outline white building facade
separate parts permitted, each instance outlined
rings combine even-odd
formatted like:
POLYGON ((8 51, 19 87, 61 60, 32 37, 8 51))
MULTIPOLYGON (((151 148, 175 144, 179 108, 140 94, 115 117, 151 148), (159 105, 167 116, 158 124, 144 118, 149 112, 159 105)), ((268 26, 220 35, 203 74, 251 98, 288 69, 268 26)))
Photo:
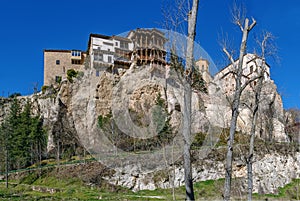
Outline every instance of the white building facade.
MULTIPOLYGON (((264 66, 262 66, 263 62, 261 58, 254 54, 247 54, 244 56, 242 68, 243 67, 242 85, 246 83, 249 80, 253 79, 253 78, 258 76, 261 70, 265 71, 264 72, 264 81, 266 81, 270 80, 270 68, 268 64, 266 62, 264 66)), ((226 95, 230 95, 234 93, 235 89, 235 76, 237 76, 233 73, 238 64, 238 60, 236 60, 234 64, 230 64, 220 71, 214 76, 214 82, 219 84, 226 95)), ((256 86, 257 81, 255 79, 247 88, 256 86)))

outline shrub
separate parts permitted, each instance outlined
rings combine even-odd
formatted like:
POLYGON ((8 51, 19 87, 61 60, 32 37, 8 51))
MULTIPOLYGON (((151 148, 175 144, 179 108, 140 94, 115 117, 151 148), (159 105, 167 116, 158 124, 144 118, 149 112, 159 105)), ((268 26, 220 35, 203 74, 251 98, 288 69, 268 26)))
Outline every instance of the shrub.
POLYGON ((98 127, 102 129, 104 128, 105 124, 107 124, 109 122, 110 118, 110 117, 99 115, 98 118, 98 127))
POLYGON ((21 93, 16 92, 14 93, 10 95, 9 94, 9 98, 15 98, 22 95, 21 94, 21 93))
POLYGON ((41 89, 43 94, 46 92, 49 87, 49 86, 44 85, 44 87, 43 85, 41 89))
POLYGON ((67 79, 72 83, 73 82, 73 78, 76 78, 78 75, 78 71, 76 71, 73 69, 69 69, 67 72, 67 79))
POLYGON ((60 76, 56 76, 56 77, 55 79, 56 83, 60 84, 62 80, 62 77, 60 76))
POLYGON ((205 139, 207 135, 207 134, 200 132, 198 133, 196 133, 193 141, 191 146, 193 147, 191 148, 200 148, 202 146, 205 139))

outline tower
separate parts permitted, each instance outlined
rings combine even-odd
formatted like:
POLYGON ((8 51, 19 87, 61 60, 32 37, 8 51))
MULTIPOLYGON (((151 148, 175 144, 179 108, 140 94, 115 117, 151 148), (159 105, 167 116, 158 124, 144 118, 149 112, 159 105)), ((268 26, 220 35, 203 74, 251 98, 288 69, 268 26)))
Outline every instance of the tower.
POLYGON ((212 79, 212 78, 209 71, 209 64, 208 60, 200 58, 197 62, 196 60, 196 70, 199 71, 202 75, 202 77, 206 83, 209 83, 212 79))

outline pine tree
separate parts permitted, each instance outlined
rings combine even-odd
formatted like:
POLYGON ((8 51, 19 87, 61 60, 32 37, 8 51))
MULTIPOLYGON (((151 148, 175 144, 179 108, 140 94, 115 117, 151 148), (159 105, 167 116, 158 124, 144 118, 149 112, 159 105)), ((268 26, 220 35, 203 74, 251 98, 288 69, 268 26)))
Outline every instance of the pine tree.
POLYGON ((31 104, 28 100, 25 105, 23 111, 21 111, 20 103, 17 98, 14 98, 10 107, 9 113, 7 117, 4 121, 1 126, 0 138, 2 143, 3 151, 2 150, 3 155, 6 155, 6 163, 9 167, 10 170, 15 169, 23 168, 32 164, 36 162, 41 161, 42 153, 46 145, 46 137, 45 132, 43 128, 43 122, 39 116, 31 116, 31 104))

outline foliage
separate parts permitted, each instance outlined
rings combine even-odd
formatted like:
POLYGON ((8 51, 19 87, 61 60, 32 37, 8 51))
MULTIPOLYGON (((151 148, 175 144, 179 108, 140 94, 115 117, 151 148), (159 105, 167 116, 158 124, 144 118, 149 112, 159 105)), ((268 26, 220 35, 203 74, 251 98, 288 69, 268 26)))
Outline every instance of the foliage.
POLYGON ((165 101, 166 100, 162 99, 161 93, 158 93, 157 97, 155 101, 156 105, 161 106, 159 107, 164 107, 165 109, 166 105, 165 101))
POLYGON ((45 94, 45 93, 49 87, 49 86, 44 85, 44 87, 43 85, 41 89, 43 94, 45 94))
POLYGON ((110 118, 109 116, 105 116, 99 115, 98 118, 98 127, 102 129, 104 128, 104 124, 105 126, 108 122, 109 124, 110 118))
MULTIPOLYGON (((228 137, 229 139, 230 132, 229 128, 224 128, 221 132, 220 136, 219 137, 219 143, 218 141, 217 146, 223 146, 227 145, 228 137)), ((249 136, 243 133, 236 131, 235 132, 234 141, 238 144, 248 144, 249 140, 249 136)))
POLYGON ((15 97, 10 107, 9 114, 2 124, 1 127, 0 137, 0 141, 3 142, 5 148, 2 151, 1 155, 6 155, 2 152, 8 152, 9 165, 9 169, 17 169, 26 167, 35 162, 38 162, 41 157, 41 155, 46 146, 46 137, 45 132, 43 128, 43 122, 40 117, 31 115, 31 104, 28 100, 22 111, 19 101, 15 97))
POLYGON ((279 190, 278 194, 256 194, 258 193, 253 194, 253 196, 255 199, 262 200, 270 200, 267 198, 276 198, 282 200, 299 200, 300 198, 299 188, 300 184, 300 179, 293 179, 292 182, 282 187, 279 187, 278 192, 279 190))
POLYGON ((73 78, 76 78, 77 77, 79 72, 74 70, 75 69, 70 69, 68 70, 67 71, 67 79, 72 83, 73 82, 73 78))
MULTIPOLYGON (((132 192, 131 190, 121 187, 117 188, 113 188, 109 185, 105 185, 105 181, 99 186, 90 187, 84 181, 85 177, 80 176, 74 177, 70 177, 70 175, 65 175, 57 176, 57 169, 53 168, 46 168, 41 171, 41 175, 39 175, 38 171, 33 171, 15 181, 15 185, 11 183, 8 190, 5 187, 5 183, 0 181, 0 200, 7 198, 9 199, 16 198, 15 200, 46 200, 46 198, 49 200, 96 200, 102 197, 102 200, 172 200, 172 196, 171 189, 142 190, 137 192, 132 192), (43 192, 33 191, 31 186, 56 189, 56 193, 43 192), (150 198, 150 196, 158 196, 155 198, 150 198)), ((222 196, 224 179, 217 180, 208 180, 199 182, 195 182, 194 187, 196 199, 207 200, 221 200, 222 196)), ((300 179, 293 179, 292 182, 278 189, 278 194, 259 194, 255 193, 252 197, 256 200, 267 200, 271 199, 282 200, 299 200, 299 189, 300 179)), ((233 190, 232 200, 245 200, 245 194, 240 195, 239 186, 240 181, 237 179, 233 181, 235 190, 233 190)), ((159 182, 169 179, 167 170, 161 170, 154 173, 154 181, 159 182)), ((184 186, 175 188, 175 194, 176 200, 184 200, 184 186)))
MULTIPOLYGON (((137 192, 133 192, 127 188, 121 187, 113 187, 105 181, 99 186, 90 187, 82 181, 83 179, 77 177, 71 178, 67 177, 67 178, 60 179, 52 175, 56 171, 55 169, 51 172, 44 171, 39 179, 37 173, 32 173, 18 181, 18 184, 12 185, 11 183, 9 191, 5 190, 4 183, 0 183, 0 198, 13 197, 13 194, 16 200, 92 200, 115 200, 172 200, 171 189, 142 190, 137 192), (43 189, 51 188, 56 190, 56 193, 32 191, 32 186, 39 187, 43 189)), ((205 200, 210 200, 221 199, 221 191, 223 180, 209 180, 195 183, 195 192, 196 198, 201 198, 205 200)), ((183 186, 175 188, 175 194, 176 200, 184 200, 184 194, 185 190, 183 186)), ((168 173, 165 171, 158 171, 155 176, 157 182, 168 178, 168 173)))
MULTIPOLYGON (((166 144, 171 142, 175 134, 172 131, 170 123, 169 124, 170 119, 167 113, 165 101, 161 96, 161 94, 158 94, 155 103, 156 103, 151 109, 151 116, 157 135, 154 137, 146 139, 141 139, 132 137, 121 131, 116 124, 111 114, 105 116, 101 116, 103 115, 98 116, 98 128, 102 129, 107 136, 110 141, 117 147, 122 150, 127 151, 132 151, 136 152, 141 151, 151 151, 160 148, 166 144)), ((131 116, 132 121, 135 122, 138 116, 131 116)))
MULTIPOLYGON (((184 71, 184 61, 172 50, 171 49, 170 58, 170 66, 176 71, 178 76, 182 79, 185 77, 184 73, 188 73, 184 71)), ((208 93, 206 85, 206 83, 203 78, 201 73, 197 71, 194 69, 192 73, 192 78, 191 87, 196 90, 206 93, 208 93)))
POLYGON ((171 53, 170 58, 170 67, 174 69, 175 69, 176 72, 181 76, 185 75, 184 74, 184 69, 183 60, 179 57, 178 56, 172 48, 170 55, 171 53))
POLYGON ((20 94, 22 93, 16 92, 14 93, 10 95, 9 94, 9 98, 15 98, 22 95, 20 94))
POLYGON ((62 79, 62 77, 61 76, 57 76, 56 79, 56 81, 59 85, 61 83, 62 79))
POLYGON ((192 148, 198 148, 202 147, 203 143, 204 142, 207 135, 207 134, 200 132, 198 133, 196 133, 193 141, 191 145, 192 148))
POLYGON ((156 106, 158 106, 159 107, 154 107, 154 109, 152 112, 153 120, 156 125, 156 131, 158 134, 158 141, 160 144, 164 144, 169 143, 173 136, 172 133, 170 122, 170 117, 168 117, 165 100, 162 97, 160 92, 157 96, 156 101, 156 106))
POLYGON ((206 93, 208 93, 206 85, 206 83, 203 78, 201 73, 197 71, 193 71, 192 78, 192 85, 191 85, 193 89, 206 93))

